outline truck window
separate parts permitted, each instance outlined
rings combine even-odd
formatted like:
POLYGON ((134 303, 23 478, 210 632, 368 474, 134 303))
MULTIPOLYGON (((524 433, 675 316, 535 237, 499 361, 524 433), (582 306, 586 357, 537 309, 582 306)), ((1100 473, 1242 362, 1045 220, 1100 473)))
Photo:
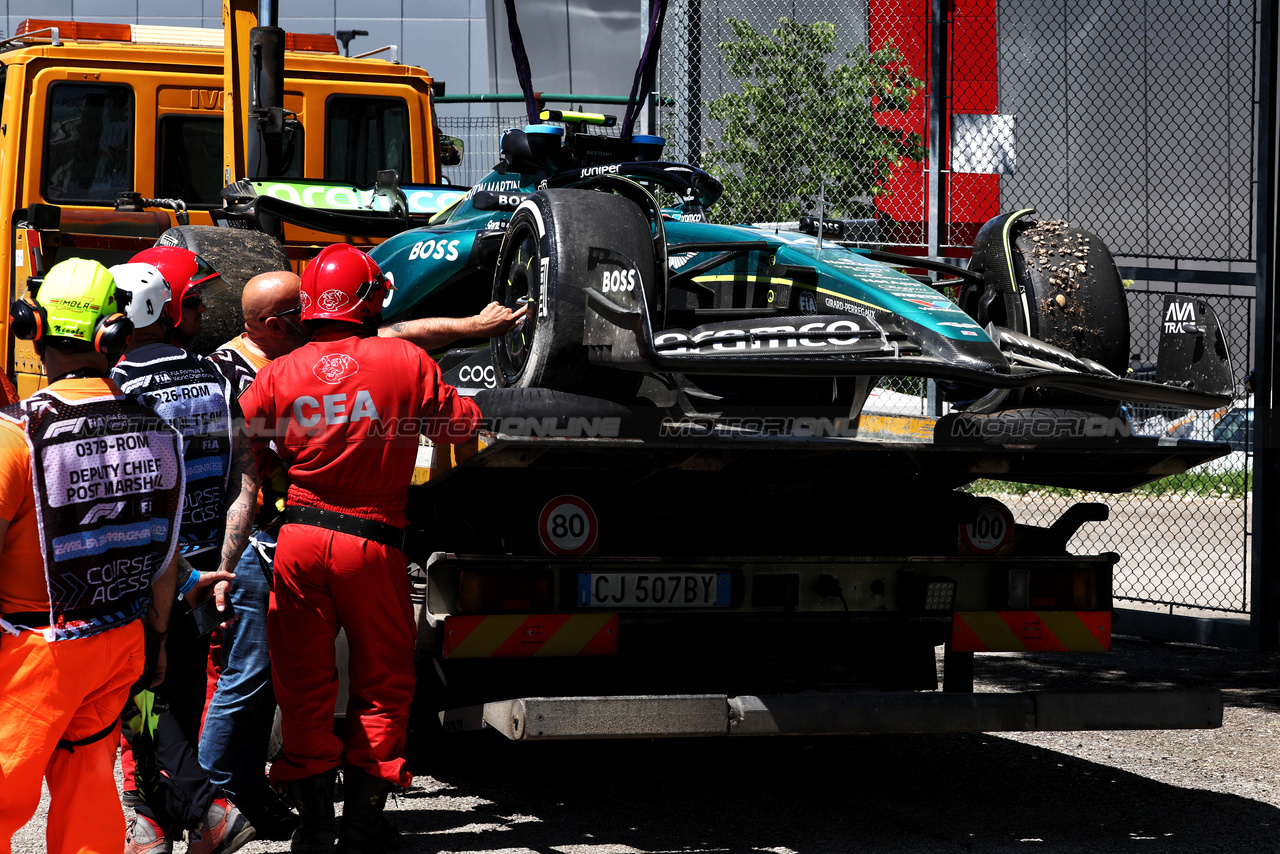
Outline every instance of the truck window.
POLYGON ((42 178, 42 195, 51 202, 113 204, 118 193, 134 189, 133 164, 134 93, 127 85, 55 83, 49 86, 42 178))
POLYGON ((156 197, 181 199, 190 207, 221 207, 221 177, 223 121, 221 117, 181 115, 167 115, 160 118, 156 184, 156 197))
POLYGON ((409 114, 407 104, 403 99, 388 97, 361 97, 337 95, 327 98, 326 114, 325 178, 365 185, 373 184, 378 170, 396 169, 402 182, 411 181, 411 168, 409 138, 409 114))

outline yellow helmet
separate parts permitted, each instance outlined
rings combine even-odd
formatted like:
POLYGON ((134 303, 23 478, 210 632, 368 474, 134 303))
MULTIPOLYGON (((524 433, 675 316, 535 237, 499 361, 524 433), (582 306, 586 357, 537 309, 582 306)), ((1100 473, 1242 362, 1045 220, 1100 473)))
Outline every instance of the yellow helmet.
POLYGON ((11 308, 11 327, 16 337, 28 340, 62 339, 86 342, 100 352, 121 350, 132 332, 132 325, 117 309, 115 280, 109 270, 97 261, 74 258, 59 263, 49 270, 33 299, 29 297, 15 302, 11 308))

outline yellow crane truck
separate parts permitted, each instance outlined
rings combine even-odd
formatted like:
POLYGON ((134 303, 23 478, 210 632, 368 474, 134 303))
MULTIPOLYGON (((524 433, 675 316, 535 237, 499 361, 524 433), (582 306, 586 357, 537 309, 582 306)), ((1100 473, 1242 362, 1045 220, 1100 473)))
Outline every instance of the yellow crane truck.
MULTIPOLYGON (((224 30, 30 19, 0 45, 0 73, 5 85, 0 121, 0 256, 8 259, 2 278, 5 305, 23 294, 28 276, 39 276, 60 257, 91 257, 112 265, 153 244, 169 228, 183 225, 182 243, 208 257, 233 286, 240 285, 263 264, 285 262, 278 241, 260 233, 214 227, 223 208, 222 189, 234 180, 267 173, 288 178, 291 192, 304 192, 310 179, 372 185, 379 169, 394 169, 405 182, 435 183, 441 174, 432 96, 440 88, 425 70, 380 59, 343 57, 333 35, 291 34, 274 27, 256 28, 257 17, 242 0, 224 3, 224 30)), ((43 382, 31 344, 0 335, 3 365, 24 397, 43 382)), ((279 233, 291 262, 303 262, 319 242, 368 243, 370 237, 323 235, 282 223, 279 233)), ((215 346, 239 331, 238 300, 229 300, 207 325, 207 345, 215 346)))

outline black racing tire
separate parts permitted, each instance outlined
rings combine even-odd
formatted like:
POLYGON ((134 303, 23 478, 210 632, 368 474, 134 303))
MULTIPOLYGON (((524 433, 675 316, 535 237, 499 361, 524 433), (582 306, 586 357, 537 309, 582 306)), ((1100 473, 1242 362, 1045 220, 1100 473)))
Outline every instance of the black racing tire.
POLYGON ((988 413, 951 413, 939 419, 935 426, 934 441, 940 445, 997 446, 1012 444, 1057 445, 1111 445, 1116 439, 1130 435, 1131 424, 1118 407, 1103 404, 1095 408, 1037 407, 1010 409, 988 413))
POLYGON ((243 332, 243 317, 241 309, 241 294, 246 281, 260 273, 290 269, 288 257, 282 245, 274 238, 262 232, 211 226, 178 226, 163 232, 156 245, 186 248, 203 257, 218 271, 229 286, 229 290, 210 298, 209 309, 203 317, 201 334, 192 342, 190 349, 201 354, 206 354, 243 332))
POLYGON ((500 382, 505 386, 550 388, 568 391, 602 387, 620 372, 602 372, 591 367, 584 342, 585 290, 594 271, 593 250, 605 249, 627 256, 639 270, 647 296, 652 297, 655 272, 650 224, 637 205, 619 196, 587 190, 563 189, 539 191, 521 204, 512 217, 500 251, 491 298, 514 309, 521 298, 528 298, 529 313, 525 322, 491 342, 500 382))
POLYGON ((1016 276, 1026 299, 1025 308, 1029 326, 1027 334, 1078 356, 1094 360, 1122 377, 1128 368, 1130 339, 1129 313, 1124 285, 1109 249, 1097 236, 1059 221, 1035 221, 1016 231, 1012 241, 1016 276))

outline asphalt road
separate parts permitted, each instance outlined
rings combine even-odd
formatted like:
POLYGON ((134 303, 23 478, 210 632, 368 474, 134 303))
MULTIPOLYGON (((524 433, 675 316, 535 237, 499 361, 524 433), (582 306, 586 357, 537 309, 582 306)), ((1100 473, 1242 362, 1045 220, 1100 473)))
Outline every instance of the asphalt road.
MULTIPOLYGON (((1220 730, 993 735, 945 735, 512 744, 491 733, 468 737, 418 770, 414 789, 388 805, 410 852, 637 854, 644 852, 999 852, 1280 852, 1280 654, 1235 652, 1119 639, 1110 656, 980 656, 977 666, 978 691, 1218 685, 1224 689, 1227 722, 1220 730)), ((16 852, 42 852, 42 814, 13 840, 16 852)), ((288 844, 251 842, 246 853, 288 851, 288 844)))

